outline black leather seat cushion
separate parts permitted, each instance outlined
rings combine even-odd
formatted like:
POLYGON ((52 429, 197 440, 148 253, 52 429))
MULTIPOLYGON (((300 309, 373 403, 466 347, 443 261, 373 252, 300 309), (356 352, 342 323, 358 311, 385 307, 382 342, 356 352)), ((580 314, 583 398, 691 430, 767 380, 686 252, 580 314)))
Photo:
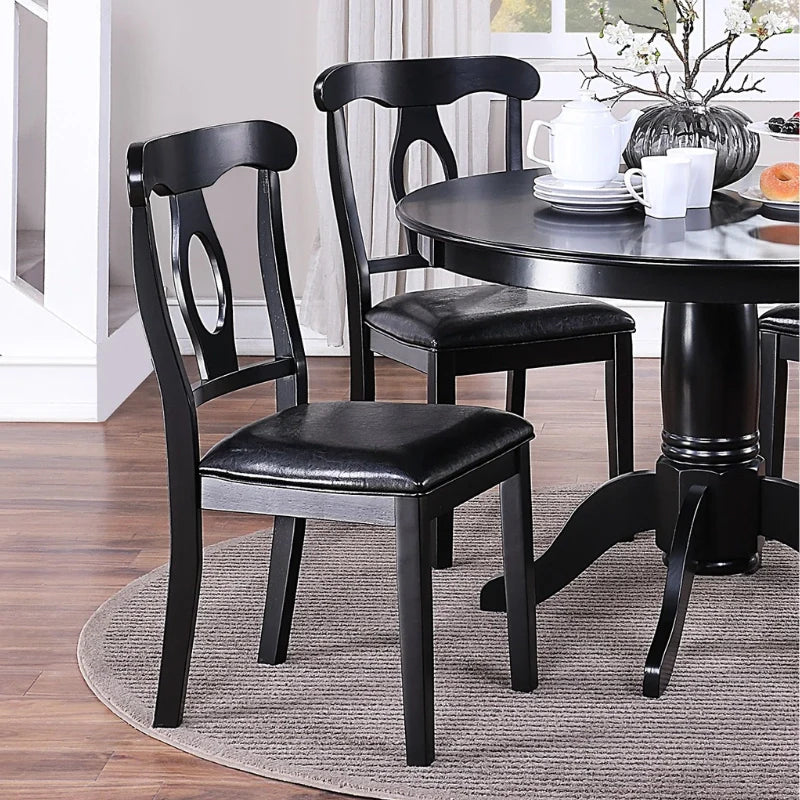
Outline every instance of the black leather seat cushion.
POLYGON ((422 494, 533 438, 533 427, 521 417, 493 409, 462 406, 367 402, 331 402, 297 406, 245 426, 215 445, 200 461, 200 474, 227 479, 290 487, 381 494, 422 494))
POLYGON ((376 305, 364 315, 367 326, 402 342, 430 349, 447 349, 492 346, 633 331, 636 324, 631 316, 610 304, 588 298, 492 285, 480 285, 409 292, 388 299, 376 305))
POLYGON ((775 307, 761 316, 759 322, 759 326, 761 330, 782 334, 796 336, 800 335, 800 323, 798 313, 800 307, 796 304, 784 304, 775 307))

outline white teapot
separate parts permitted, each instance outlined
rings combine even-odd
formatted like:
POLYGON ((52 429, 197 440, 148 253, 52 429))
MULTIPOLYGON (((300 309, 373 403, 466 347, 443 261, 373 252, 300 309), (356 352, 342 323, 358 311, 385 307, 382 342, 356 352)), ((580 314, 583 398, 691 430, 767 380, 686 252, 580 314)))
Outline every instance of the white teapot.
POLYGON ((580 99, 564 105, 560 114, 551 122, 536 120, 531 129, 526 153, 530 159, 549 168, 554 177, 565 182, 591 188, 603 186, 618 176, 621 157, 640 112, 632 109, 622 120, 617 120, 606 106, 591 97, 590 93, 582 91, 580 99), (541 127, 549 129, 549 160, 535 154, 536 138, 541 127))

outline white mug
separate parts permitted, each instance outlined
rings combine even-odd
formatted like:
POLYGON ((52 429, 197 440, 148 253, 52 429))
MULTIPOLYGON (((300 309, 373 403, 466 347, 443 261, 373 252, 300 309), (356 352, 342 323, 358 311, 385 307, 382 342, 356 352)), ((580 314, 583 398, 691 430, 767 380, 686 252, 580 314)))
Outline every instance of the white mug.
POLYGON ((717 153, 716 149, 697 147, 686 147, 684 148, 671 148, 666 151, 667 156, 682 159, 688 159, 690 163, 690 172, 689 191, 687 208, 706 208, 710 206, 713 189, 717 153))
POLYGON ((633 168, 626 171, 624 177, 626 188, 631 195, 645 206, 646 215, 658 218, 677 218, 686 216, 690 175, 690 160, 671 156, 648 156, 641 159, 642 169, 633 168), (639 194, 632 184, 632 178, 637 174, 643 177, 643 195, 639 194))

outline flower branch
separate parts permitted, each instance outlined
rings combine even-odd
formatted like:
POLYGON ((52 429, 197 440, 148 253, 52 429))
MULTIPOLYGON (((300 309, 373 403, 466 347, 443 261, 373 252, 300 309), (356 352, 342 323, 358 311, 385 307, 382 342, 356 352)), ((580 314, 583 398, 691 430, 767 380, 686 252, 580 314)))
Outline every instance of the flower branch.
POLYGON ((636 75, 642 74, 630 67, 622 67, 612 72, 606 72, 600 66, 597 56, 592 50, 587 38, 588 52, 582 55, 592 58, 592 72, 590 73, 580 70, 583 77, 582 87, 588 88, 594 80, 601 78, 612 84, 617 90, 610 97, 596 99, 604 101, 612 100, 614 104, 632 92, 660 98, 670 103, 677 104, 677 100, 670 95, 669 88, 671 78, 666 70, 667 78, 666 88, 660 85, 658 74, 653 70, 652 75, 655 88, 651 90, 624 80, 618 73, 623 72, 630 72, 636 75))
POLYGON ((660 16, 660 23, 655 25, 634 22, 619 16, 615 23, 607 18, 604 9, 600 10, 601 26, 600 37, 607 40, 625 60, 622 67, 602 68, 587 38, 588 55, 592 62, 591 72, 582 71, 584 88, 589 88, 594 81, 602 79, 614 86, 613 94, 606 99, 616 101, 633 93, 655 96, 672 104, 698 103, 703 104, 720 95, 764 91, 760 86, 763 79, 754 80, 747 76, 736 86, 732 81, 744 64, 757 53, 766 49, 765 43, 776 36, 793 32, 798 23, 770 10, 757 18, 751 14, 755 0, 733 0, 725 12, 725 37, 705 49, 693 61, 691 55, 691 37, 699 18, 695 5, 697 0, 656 0, 652 8, 660 16), (703 94, 696 87, 703 63, 719 50, 724 50, 724 74, 703 94), (673 88, 670 72, 660 64, 661 55, 657 42, 662 39, 680 62, 683 76, 673 88), (742 35, 756 39, 755 45, 743 55, 734 60, 732 56, 733 45, 742 35), (680 42, 671 28, 669 3, 674 7, 676 21, 681 31, 680 42), (653 84, 652 90, 641 84, 638 79, 649 76, 653 84), (624 73, 632 73, 630 80, 624 73), (660 75, 665 75, 663 86, 660 75))

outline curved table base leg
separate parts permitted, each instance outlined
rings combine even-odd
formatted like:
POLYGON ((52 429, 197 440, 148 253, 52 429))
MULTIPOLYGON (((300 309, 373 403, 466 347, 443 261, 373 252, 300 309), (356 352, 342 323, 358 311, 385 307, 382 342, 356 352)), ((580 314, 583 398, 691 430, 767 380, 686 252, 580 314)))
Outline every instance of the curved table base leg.
POLYGON ((760 487, 761 512, 760 527, 760 532, 765 538, 779 541, 797 551, 799 549, 800 509, 798 502, 800 491, 798 484, 784 479, 772 477, 762 477, 760 487))
POLYGON ((690 565, 693 560, 693 538, 700 524, 704 497, 708 487, 696 485, 689 488, 683 501, 678 518, 668 559, 668 571, 661 612, 655 635, 647 657, 643 683, 643 694, 649 697, 659 697, 665 690, 671 675, 680 641, 694 576, 690 565))
MULTIPOLYGON (((558 536, 547 550, 535 563, 536 598, 539 603, 554 595, 578 576, 615 544, 631 540, 636 533, 654 528, 656 523, 656 476, 654 472, 640 471, 621 475, 603 484, 578 506, 558 536)), ((480 608, 485 611, 505 611, 505 595, 504 578, 500 576, 486 583, 481 591, 480 608)))

